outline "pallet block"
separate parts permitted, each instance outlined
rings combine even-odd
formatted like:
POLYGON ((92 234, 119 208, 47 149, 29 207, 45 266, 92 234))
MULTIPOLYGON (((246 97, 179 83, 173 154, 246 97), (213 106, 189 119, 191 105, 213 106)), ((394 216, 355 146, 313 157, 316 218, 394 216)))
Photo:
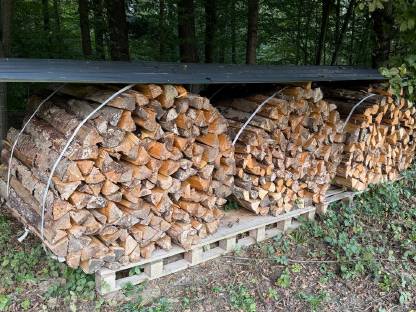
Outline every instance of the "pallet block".
POLYGON ((317 204, 316 207, 316 213, 320 215, 325 215, 330 204, 334 202, 341 201, 345 203, 350 206, 352 205, 354 196, 362 192, 359 192, 349 191, 342 188, 333 187, 328 190, 326 195, 325 202, 321 204, 317 204))
POLYGON ((151 258, 142 260, 136 263, 129 264, 122 267, 117 270, 103 269, 99 270, 96 274, 96 287, 98 292, 102 295, 122 289, 127 283, 135 284, 139 284, 147 280, 151 280, 174 273, 205 262, 218 257, 224 254, 231 252, 237 248, 246 247, 257 243, 283 232, 292 230, 301 224, 295 219, 313 219, 315 214, 315 207, 312 206, 294 210, 278 216, 258 216, 246 211, 239 210, 227 212, 221 223, 220 227, 217 232, 204 239, 189 250, 187 250, 175 245, 169 251, 157 250, 153 253, 151 258), (121 277, 119 275, 128 275, 129 270, 134 267, 137 273, 131 276, 121 277))

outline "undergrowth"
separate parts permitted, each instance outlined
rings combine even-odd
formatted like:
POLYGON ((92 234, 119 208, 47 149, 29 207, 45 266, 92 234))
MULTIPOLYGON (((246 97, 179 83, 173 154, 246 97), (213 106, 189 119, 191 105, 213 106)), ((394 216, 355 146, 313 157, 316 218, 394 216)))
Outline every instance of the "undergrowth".
POLYGON ((51 259, 46 255, 41 245, 37 242, 33 243, 33 238, 29 238, 21 244, 16 244, 16 234, 12 228, 12 224, 7 217, 0 215, 0 311, 5 311, 13 304, 18 306, 19 310, 30 310, 32 305, 32 299, 39 299, 33 297, 41 296, 46 300, 53 298, 59 298, 73 306, 79 300, 93 300, 96 298, 94 276, 85 274, 80 270, 74 270, 69 268, 64 264, 51 259), (31 286, 44 282, 46 286, 44 293, 31 293, 31 286))
MULTIPOLYGON (((303 245, 308 252, 308 256, 305 260, 313 264, 320 264, 321 274, 320 282, 325 283, 336 275, 345 280, 355 281, 369 276, 382 292, 390 293, 395 297, 398 304, 405 305, 413 300, 412 295, 416 290, 416 277, 408 272, 415 268, 416 254, 416 171, 414 167, 404 174, 404 178, 400 181, 374 186, 367 191, 357 196, 351 206, 340 203, 332 205, 325 216, 316 222, 304 222, 298 230, 287 236, 275 237, 273 244, 269 244, 265 250, 268 257, 272 256, 275 263, 287 266, 276 281, 276 286, 287 289, 290 285, 291 275, 296 274, 288 268, 292 260, 286 256, 295 248, 303 245), (331 270, 327 264, 335 265, 335 271, 331 270)), ((311 310, 316 310, 325 298, 324 294, 319 301, 319 294, 313 296, 302 293, 298 297, 310 304, 311 310)))

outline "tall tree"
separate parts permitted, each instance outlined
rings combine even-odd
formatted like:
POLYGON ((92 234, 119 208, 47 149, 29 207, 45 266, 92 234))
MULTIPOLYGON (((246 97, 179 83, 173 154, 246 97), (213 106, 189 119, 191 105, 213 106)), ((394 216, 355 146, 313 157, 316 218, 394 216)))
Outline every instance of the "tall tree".
POLYGON ((212 63, 214 58, 214 50, 215 44, 214 42, 215 38, 217 18, 216 17, 216 0, 204 0, 205 10, 205 63, 212 63))
POLYGON ((42 5, 43 23, 44 31, 47 33, 51 32, 50 31, 50 24, 49 7, 49 1, 47 0, 42 0, 42 5))
POLYGON ((231 0, 231 11, 230 9, 231 17, 231 53, 232 63, 235 64, 237 63, 237 59, 236 42, 236 0, 231 0))
POLYGON ((60 1, 58 0, 53 0, 54 18, 55 20, 56 32, 59 34, 61 30, 61 26, 60 11, 60 1))
POLYGON ((53 14, 54 24, 55 28, 53 32, 54 44, 57 48, 58 49, 58 53, 61 54, 63 49, 62 48, 61 26, 60 7, 60 0, 53 0, 53 14))
POLYGON ((346 33, 352 14, 355 8, 356 0, 350 0, 350 2, 346 14, 345 12, 344 20, 342 25, 341 30, 338 30, 338 35, 334 36, 336 37, 336 41, 334 50, 331 61, 331 65, 334 65, 337 61, 338 55, 342 45, 345 33, 346 33))
POLYGON ((195 25, 195 19, 194 0, 178 0, 177 4, 178 12, 178 32, 180 44, 180 58, 181 62, 198 62, 198 57, 196 44, 195 25))
POLYGON ((49 0, 42 0, 42 5, 43 23, 43 27, 45 35, 49 44, 49 49, 51 45, 51 39, 50 35, 51 31, 50 27, 50 23, 49 4, 49 0))
POLYGON ((159 60, 162 61, 165 59, 166 49, 166 5, 165 0, 159 0, 159 60))
POLYGON ((353 53, 354 49, 355 33, 355 25, 356 21, 355 14, 355 9, 352 14, 352 19, 351 34, 350 41, 349 54, 349 58, 348 65, 353 65, 353 53))
MULTIPOLYGON (((12 40, 11 33, 12 26, 13 4, 14 0, 1 0, 0 4, 1 16, 1 30, 0 51, 0 57, 9 57, 11 54, 11 44, 12 40)), ((5 137, 7 129, 7 84, 3 82, 4 83, 0 83, 0 137, 1 139, 5 137)), ((2 145, 0 140, 0 149, 2 145)))
POLYGON ((317 49, 316 53, 315 62, 316 66, 321 64, 322 56, 325 44, 329 18, 330 11, 331 5, 331 0, 322 0, 322 10, 321 21, 320 32, 319 36, 317 49))
POLYGON ((105 59, 105 47, 104 43, 105 29, 105 25, 103 11, 103 0, 94 0, 92 1, 93 11, 93 24, 94 34, 95 50, 96 56, 100 59, 105 59))
POLYGON ((385 63, 389 59, 391 51, 391 45, 393 37, 393 28, 394 24, 393 11, 393 5, 392 1, 387 1, 384 5, 383 9, 378 9, 373 12, 371 16, 372 18, 374 34, 375 34, 375 42, 372 54, 372 67, 379 67, 385 63))
POLYGON ((256 64, 256 55, 258 36, 258 26, 259 4, 259 0, 248 0, 248 24, 247 33, 246 56, 246 64, 256 64))
POLYGON ((105 0, 107 10, 107 14, 108 20, 110 40, 110 54, 112 60, 122 60, 126 61, 130 59, 129 47, 128 30, 128 26, 126 14, 125 0, 105 0))
POLYGON ((298 2, 297 0, 297 14, 296 21, 297 19, 296 26, 296 64, 299 64, 300 60, 301 40, 302 34, 301 36, 302 28, 302 13, 305 8, 303 0, 299 0, 298 2))
POLYGON ((90 34, 89 13, 89 5, 88 0, 78 0, 78 10, 80 19, 81 39, 83 53, 85 57, 90 57, 92 54, 91 36, 90 34))

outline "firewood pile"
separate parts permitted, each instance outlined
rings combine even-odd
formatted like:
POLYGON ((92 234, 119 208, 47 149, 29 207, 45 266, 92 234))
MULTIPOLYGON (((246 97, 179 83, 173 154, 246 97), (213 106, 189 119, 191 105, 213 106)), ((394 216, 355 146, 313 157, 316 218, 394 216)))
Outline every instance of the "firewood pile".
MULTIPOLYGON (((226 203, 226 197, 231 194, 235 170, 235 162, 231 141, 226 132, 228 126, 226 121, 206 98, 190 94, 182 87, 169 85, 137 85, 133 90, 129 90, 113 100, 83 125, 56 170, 46 203, 44 229, 44 242, 55 255, 65 258, 68 265, 74 268, 80 267, 86 272, 93 272, 102 267, 117 269, 120 265, 150 257, 156 248, 171 249, 172 242, 186 248, 216 231, 223 213, 219 208, 226 203)), ((33 231, 41 235, 41 208, 42 198, 51 169, 67 141, 80 122, 117 90, 110 87, 92 86, 67 86, 42 107, 35 118, 31 121, 18 141, 11 164, 11 188, 8 202, 15 215, 31 226, 33 231)), ((19 132, 12 128, 8 133, 1 156, 3 165, 9 163, 11 148, 19 132)), ((31 97, 30 104, 35 108, 40 102, 40 97, 31 97)), ((2 166, 3 188, 8 169, 2 166)))
MULTIPOLYGON (((337 169, 336 184, 358 191, 364 190, 371 184, 377 184, 383 182, 396 180, 401 172, 409 167, 413 159, 416 145, 414 135, 415 128, 416 108, 404 98, 394 99, 390 91, 377 85, 366 90, 376 95, 364 102, 355 110, 345 128, 346 140, 342 161, 337 169)), ((341 115, 345 119, 350 112, 353 105, 368 95, 360 90, 342 89, 328 89, 324 91, 325 97, 329 102, 336 104, 341 115)))
MULTIPOLYGON (((331 182, 356 190, 364 190, 368 185, 394 179, 411 164, 416 148, 414 136, 416 108, 404 99, 395 100, 390 92, 378 87, 371 87, 369 91, 377 94, 359 106, 344 127, 344 122, 352 107, 367 94, 359 90, 330 88, 324 90, 325 97, 320 89, 306 84, 285 87, 272 99, 268 93, 219 99, 213 107, 207 98, 188 93, 183 87, 170 85, 138 85, 115 98, 90 118, 80 129, 55 171, 47 196, 42 227, 42 201, 47 182, 55 162, 80 122, 117 91, 119 87, 68 85, 42 106, 20 137, 11 160, 11 149, 20 131, 11 128, 1 150, 0 187, 3 196, 9 169, 11 173, 10 193, 7 199, 11 212, 35 233, 55 255, 65 259, 68 265, 92 273, 103 267, 113 269, 150 257, 156 249, 169 250, 174 243, 186 249, 217 230, 224 213, 222 208, 230 195, 243 207, 259 215, 279 215, 298 206, 323 203, 331 182), (244 124, 264 100, 268 100, 244 129, 244 124), (241 135, 232 143, 242 128, 241 135)), ((37 108, 44 96, 32 96, 28 107, 37 108)))
MULTIPOLYGON (((319 203, 323 202, 331 181, 334 177, 343 146, 343 136, 340 132, 340 119, 335 105, 322 100, 322 91, 318 88, 312 89, 311 84, 307 84, 302 87, 292 87, 283 89, 281 94, 269 100, 255 116, 242 133, 235 145, 235 156, 237 169, 233 194, 240 205, 258 214, 264 215, 269 213, 275 215, 292 210, 295 204, 314 203, 319 203)), ((269 97, 265 95, 256 95, 247 97, 220 101, 214 104, 228 121, 230 137, 234 138, 245 122, 260 104, 269 97)))

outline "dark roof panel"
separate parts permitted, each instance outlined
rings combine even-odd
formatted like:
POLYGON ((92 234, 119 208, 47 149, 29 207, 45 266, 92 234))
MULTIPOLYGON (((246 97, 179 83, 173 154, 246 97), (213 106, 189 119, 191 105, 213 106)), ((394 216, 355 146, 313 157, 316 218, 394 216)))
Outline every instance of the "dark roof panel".
POLYGON ((267 65, 237 65, 215 64, 191 64, 144 62, 118 62, 96 61, 64 60, 30 59, 0 59, 0 82, 55 82, 78 83, 166 83, 189 84, 217 84, 240 83, 275 83, 309 81, 340 81, 363 80, 383 80, 384 78, 374 69, 352 67, 348 66, 289 66, 267 65))

